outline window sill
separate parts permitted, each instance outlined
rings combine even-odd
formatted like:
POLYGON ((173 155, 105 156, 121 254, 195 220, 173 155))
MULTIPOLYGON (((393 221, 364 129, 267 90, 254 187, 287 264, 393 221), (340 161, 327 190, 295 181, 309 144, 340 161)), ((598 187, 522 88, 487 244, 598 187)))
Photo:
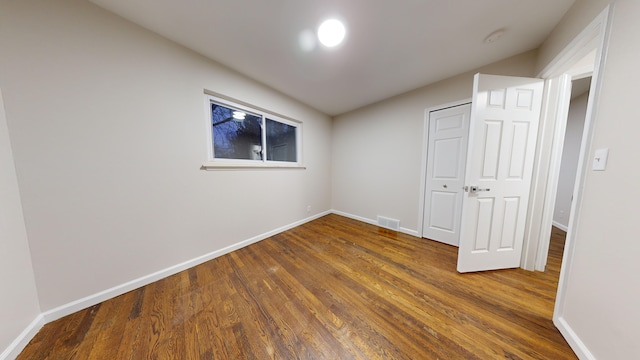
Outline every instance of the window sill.
POLYGON ((299 164, 286 165, 288 164, 237 164, 215 163, 204 163, 200 169, 208 171, 223 170, 249 170, 262 169, 266 170, 271 169, 296 169, 303 170, 307 167, 299 164))

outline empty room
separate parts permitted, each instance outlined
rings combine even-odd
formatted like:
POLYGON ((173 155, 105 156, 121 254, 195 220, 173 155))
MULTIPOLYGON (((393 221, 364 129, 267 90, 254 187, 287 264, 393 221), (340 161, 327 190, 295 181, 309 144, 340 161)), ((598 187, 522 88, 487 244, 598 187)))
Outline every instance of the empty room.
POLYGON ((0 359, 631 359, 640 355, 640 261, 638 214, 640 130, 633 86, 640 82, 639 2, 635 0, 326 1, 186 0, 0 0, 0 327, 0 359), (573 133, 571 175, 560 174, 564 136, 573 133), (572 110, 571 86, 588 77, 578 111, 572 110), (579 113, 581 131, 566 122, 579 113), (556 198, 562 199, 562 218, 554 214, 556 198))

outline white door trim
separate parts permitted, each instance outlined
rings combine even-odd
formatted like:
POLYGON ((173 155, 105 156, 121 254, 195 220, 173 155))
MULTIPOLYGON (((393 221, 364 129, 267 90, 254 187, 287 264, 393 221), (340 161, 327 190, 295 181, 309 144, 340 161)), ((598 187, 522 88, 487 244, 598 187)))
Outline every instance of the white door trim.
MULTIPOLYGON (((583 77, 584 68, 574 68, 574 65, 595 48, 596 52, 582 140, 574 189, 574 200, 571 207, 570 218, 564 251, 553 317, 553 321, 579 358, 590 359, 596 359, 563 317, 568 278, 574 259, 575 243, 578 237, 577 226, 581 219, 581 211, 583 200, 585 175, 588 170, 592 139, 595 126, 595 116, 597 108, 606 56, 613 12, 613 5, 609 4, 539 75, 544 78, 554 78, 566 73, 576 78, 583 77)), ((557 172, 555 177, 550 176, 545 179, 535 179, 541 183, 545 183, 553 188, 557 188, 557 172)), ((536 259, 537 266, 546 262, 546 257, 536 259)), ((528 256, 537 255, 539 251, 535 250, 528 256)), ((547 224, 540 225, 551 227, 551 221, 547 224)), ((544 220, 552 218, 548 216, 543 216, 544 220)), ((554 158, 562 155, 553 153, 554 158)), ((551 207, 547 207, 548 211, 553 211, 551 207)), ((548 238, 546 248, 548 249, 548 238)))
POLYGON ((574 244, 576 236, 575 229, 580 219, 580 215, 584 192, 584 181, 585 175, 589 167, 589 151, 591 146, 595 124, 595 115, 601 88, 602 78, 605 62, 611 23, 610 20, 613 13, 613 5, 608 5, 603 12, 593 21, 598 23, 600 31, 599 42, 589 96, 583 136, 578 164, 578 172, 576 178, 576 189, 574 193, 574 200, 571 211, 572 217, 569 223, 569 230, 566 243, 559 283, 554 314, 561 315, 563 309, 565 292, 567 287, 566 282, 573 259, 574 244))
POLYGON ((535 266, 535 260, 543 258, 545 264, 547 259, 553 211, 557 189, 557 184, 563 147, 571 93, 571 77, 566 74, 545 81, 545 91, 538 138, 538 145, 535 156, 534 170, 526 219, 525 243, 522 254, 520 266, 527 270, 537 270, 544 271, 544 264, 541 270, 535 266), (551 215, 551 219, 546 218, 551 215))
MULTIPOLYGON (((586 166, 583 152, 587 151, 590 145, 593 128, 592 115, 595 114, 595 109, 600 82, 598 77, 605 57, 606 43, 608 36, 608 26, 613 6, 609 5, 547 66, 542 70, 539 76, 546 79, 557 78, 566 73, 575 79, 587 76, 589 71, 593 72, 580 156, 574 191, 574 201, 572 205, 571 218, 567 235, 567 245, 571 244, 572 235, 571 230, 571 225, 578 217, 578 213, 581 203, 577 201, 582 192, 582 181, 585 170, 580 167, 586 166), (595 48, 596 56, 593 68, 577 67, 574 66, 595 48)), ((525 269, 543 271, 546 265, 549 242, 549 238, 545 235, 552 225, 553 204, 545 204, 547 196, 541 196, 531 201, 530 208, 529 221, 535 216, 539 220, 528 225, 537 229, 529 229, 525 235, 523 256, 521 267, 525 269)), ((551 169, 550 165, 559 166, 562 155, 561 151, 554 151, 545 164, 536 164, 536 167, 542 167, 546 169, 545 176, 534 178, 532 185, 532 193, 539 189, 543 189, 547 192, 555 193, 557 189, 558 175, 558 169, 551 169)), ((556 144, 564 140, 559 138, 565 132, 556 130, 555 137, 549 144, 556 144)), ((543 124, 549 121, 555 121, 555 119, 542 119, 543 124)), ((570 104, 558 104, 559 108, 570 104)), ((565 249, 565 255, 567 250, 568 245, 565 249)))
POLYGON ((427 108, 424 113, 423 126, 422 157, 421 155, 421 172, 419 204, 418 219, 418 234, 421 239, 424 235, 424 226, 423 222, 426 204, 425 203, 427 175, 428 144, 429 136, 429 116, 430 112, 441 110, 466 104, 471 102, 471 98, 456 101, 432 107, 427 108))

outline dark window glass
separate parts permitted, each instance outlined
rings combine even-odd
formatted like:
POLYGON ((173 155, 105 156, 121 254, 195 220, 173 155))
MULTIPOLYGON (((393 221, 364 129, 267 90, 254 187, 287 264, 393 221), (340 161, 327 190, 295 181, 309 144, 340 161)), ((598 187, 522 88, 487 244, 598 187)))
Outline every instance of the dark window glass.
POLYGON ((266 133, 267 155, 267 160, 289 162, 297 162, 297 156, 296 127, 280 122, 266 118, 266 133))
POLYGON ((211 114, 214 158, 254 160, 262 160, 262 143, 261 126, 262 118, 258 116, 234 109, 212 103, 211 106, 211 114))

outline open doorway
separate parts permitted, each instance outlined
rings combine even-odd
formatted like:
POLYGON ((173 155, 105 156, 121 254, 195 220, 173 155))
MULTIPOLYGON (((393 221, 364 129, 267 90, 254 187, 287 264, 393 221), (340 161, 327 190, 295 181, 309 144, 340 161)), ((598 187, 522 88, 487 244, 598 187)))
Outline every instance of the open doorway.
MULTIPOLYGON (((594 125, 592 119, 595 112, 597 94, 600 87, 599 81, 601 68, 605 57, 607 32, 612 7, 606 7, 549 65, 537 75, 550 83, 545 118, 546 133, 541 133, 543 138, 547 140, 547 145, 543 145, 537 159, 535 180, 532 186, 532 195, 527 222, 529 227, 526 235, 521 267, 528 270, 544 271, 547 263, 551 230, 554 219, 557 189, 568 110, 570 105, 572 80, 577 80, 592 77, 588 94, 583 135, 581 140, 578 164, 574 186, 569 214, 566 209, 564 214, 567 225, 567 249, 564 254, 572 254, 574 235, 572 226, 580 216, 583 179, 591 160, 590 145, 594 125)), ((566 272, 571 265, 571 256, 564 256, 562 272, 566 272)), ((564 290, 563 278, 566 273, 561 275, 559 290, 558 294, 561 298, 564 290)))
POLYGON ((571 97, 566 124, 562 154, 562 158, 558 176, 557 191, 554 205, 552 227, 550 231, 549 247, 545 271, 559 275, 567 233, 569 228, 571 213, 571 206, 576 188, 575 182, 578 169, 580 152, 583 135, 588 104, 589 89, 591 82, 591 76, 572 80, 571 97))
POLYGON ((591 76, 574 80, 572 82, 571 100, 567 119, 561 163, 558 179, 557 191, 554 208, 553 217, 553 226, 565 232, 568 231, 571 209, 571 205, 575 188, 575 181, 578 168, 578 163, 587 109, 590 83, 591 83, 591 76))
MULTIPOLYGON (((565 338, 579 358, 587 358, 590 354, 568 324, 564 316, 569 277, 574 263, 575 243, 579 240, 577 226, 581 218, 586 173, 592 168, 593 149, 591 144, 595 126, 595 116, 601 84, 602 71, 606 57, 608 37, 614 5, 608 5, 539 75, 545 79, 562 78, 568 75, 574 80, 588 76, 592 77, 588 92, 584 129, 582 136, 574 189, 571 203, 567 232, 553 314, 553 321, 555 325, 565 338), (581 67, 581 60, 588 57, 593 60, 581 67)), ((536 269, 544 268, 546 261, 547 253, 541 250, 546 246, 542 242, 545 237, 539 237, 528 244, 531 251, 525 260, 531 264, 535 262, 536 269), (537 240, 542 241, 536 245, 537 240)), ((544 217, 540 224, 547 232, 552 224, 555 201, 548 209, 542 201, 544 217)), ((558 178, 555 174, 540 180, 540 184, 550 185, 553 192, 552 200, 555 200, 558 178)), ((560 161, 562 154, 556 152, 549 165, 559 170, 559 165, 553 161, 560 161)), ((566 104, 570 103, 567 96, 561 102, 566 104)), ((548 251, 548 241, 546 245, 548 251)))

